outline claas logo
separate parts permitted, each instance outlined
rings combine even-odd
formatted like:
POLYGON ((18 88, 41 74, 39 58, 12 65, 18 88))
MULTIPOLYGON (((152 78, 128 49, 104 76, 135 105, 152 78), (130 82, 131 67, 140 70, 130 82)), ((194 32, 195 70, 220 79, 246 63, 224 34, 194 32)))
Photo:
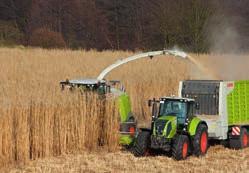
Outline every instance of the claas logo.
POLYGON ((228 83, 227 86, 229 88, 233 88, 234 87, 234 83, 228 83))

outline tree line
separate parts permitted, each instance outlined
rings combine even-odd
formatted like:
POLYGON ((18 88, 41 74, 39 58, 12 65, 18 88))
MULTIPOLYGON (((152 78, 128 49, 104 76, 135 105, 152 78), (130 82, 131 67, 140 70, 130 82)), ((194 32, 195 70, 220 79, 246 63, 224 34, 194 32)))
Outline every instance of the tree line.
MULTIPOLYGON (((194 52, 209 52, 219 35, 225 32, 226 28, 231 28, 232 33, 239 43, 239 49, 247 50, 249 37, 249 2, 245 0, 236 1, 232 0, 155 0, 56 0, 0 0, 0 45, 22 44, 26 46, 38 46, 47 48, 64 47, 75 49, 92 49, 103 50, 107 49, 118 50, 147 50, 167 48, 171 48, 177 46, 183 49, 194 52)), ((226 37, 230 38, 230 32, 228 29, 226 37)), ((233 42, 234 40, 228 38, 228 42, 233 42)))

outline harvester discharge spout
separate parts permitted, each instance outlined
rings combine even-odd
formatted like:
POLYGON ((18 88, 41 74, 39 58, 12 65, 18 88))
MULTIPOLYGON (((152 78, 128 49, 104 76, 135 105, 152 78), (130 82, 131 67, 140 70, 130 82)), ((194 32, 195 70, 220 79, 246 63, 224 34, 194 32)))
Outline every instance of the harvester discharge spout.
POLYGON ((138 54, 124 59, 121 59, 117 61, 113 64, 109 66, 102 71, 97 78, 97 80, 103 80, 107 74, 111 72, 114 69, 120 66, 129 62, 143 58, 145 58, 149 57, 151 59, 156 56, 165 55, 172 55, 176 57, 185 58, 189 57, 188 56, 185 52, 177 50, 163 50, 159 51, 155 51, 138 54))

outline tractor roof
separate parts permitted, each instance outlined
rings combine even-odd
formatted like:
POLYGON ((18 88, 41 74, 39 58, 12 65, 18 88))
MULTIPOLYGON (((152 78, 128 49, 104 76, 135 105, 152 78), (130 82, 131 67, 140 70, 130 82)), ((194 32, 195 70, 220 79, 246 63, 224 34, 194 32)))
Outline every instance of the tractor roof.
POLYGON ((71 84, 75 84, 88 85, 94 85, 102 83, 106 83, 105 82, 104 80, 90 79, 72 79, 74 80, 69 80, 70 85, 71 84))
POLYGON ((174 96, 170 97, 165 97, 167 96, 161 98, 159 99, 163 101, 164 100, 177 100, 191 102, 195 102, 195 100, 190 98, 178 97, 174 96))

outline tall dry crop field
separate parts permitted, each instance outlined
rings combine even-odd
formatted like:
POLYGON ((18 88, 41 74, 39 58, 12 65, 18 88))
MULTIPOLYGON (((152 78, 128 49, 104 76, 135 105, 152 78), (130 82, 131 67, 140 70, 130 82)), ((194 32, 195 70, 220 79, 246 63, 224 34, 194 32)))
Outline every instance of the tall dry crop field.
MULTIPOLYGON (((0 121, 0 167, 13 163, 24 163, 28 160, 63 154, 74 154, 83 153, 90 150, 97 150, 102 147, 110 151, 114 151, 118 149, 118 114, 114 101, 109 101, 105 103, 101 102, 93 95, 90 100, 86 100, 86 96, 81 96, 76 93, 61 92, 59 84, 60 81, 67 78, 94 78, 107 66, 114 62, 120 57, 124 58, 135 53, 129 52, 118 52, 106 51, 102 52, 90 51, 51 50, 35 49, 28 48, 22 49, 18 49, 0 48, 0 121)), ((192 63, 190 61, 168 56, 164 56, 156 58, 139 60, 123 66, 115 70, 107 76, 107 79, 117 79, 123 82, 127 92, 131 97, 133 112, 140 123, 145 123, 150 121, 150 111, 147 105, 147 100, 151 98, 174 94, 176 95, 179 81, 185 79, 210 79, 210 75, 205 74, 192 63)), ((214 67, 225 67, 223 59, 227 56, 191 55, 199 61, 204 62, 203 66, 223 78, 220 68, 218 70, 214 67), (212 57, 212 61, 208 60, 212 57)), ((248 58, 244 58, 243 64, 249 64, 248 58)), ((245 70, 243 74, 248 73, 245 70)))

